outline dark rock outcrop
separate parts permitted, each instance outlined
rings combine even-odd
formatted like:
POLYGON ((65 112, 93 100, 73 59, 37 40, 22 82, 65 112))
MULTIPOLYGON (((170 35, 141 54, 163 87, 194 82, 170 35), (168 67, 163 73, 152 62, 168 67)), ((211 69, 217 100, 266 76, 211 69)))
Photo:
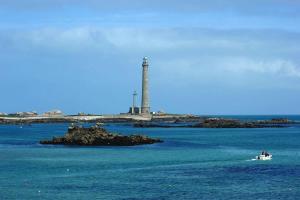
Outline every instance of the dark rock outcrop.
POLYGON ((197 127, 208 128, 261 128, 265 126, 261 125, 251 122, 242 122, 238 120, 231 119, 215 118, 211 118, 204 120, 204 122, 199 124, 194 125, 197 127))
POLYGON ((208 119, 204 119, 202 122, 191 124, 182 124, 174 122, 175 123, 167 123, 163 124, 148 122, 142 122, 133 124, 134 127, 139 128, 276 128, 287 127, 288 125, 293 123, 292 121, 285 119, 273 119, 269 120, 247 121, 242 121, 235 119, 213 118, 206 118, 208 119))
POLYGON ((161 142, 163 142, 159 139, 155 139, 140 135, 135 135, 125 136, 118 134, 113 134, 108 132, 103 128, 95 126, 89 128, 85 128, 77 126, 74 126, 69 128, 67 133, 62 137, 55 137, 51 140, 40 141, 41 144, 58 144, 69 145, 92 146, 129 146, 147 144, 151 144, 161 142))
POLYGON ((290 120, 286 118, 274 118, 270 120, 258 120, 257 123, 262 124, 293 124, 297 122, 290 120))
POLYGON ((284 127, 286 126, 282 126, 287 123, 274 123, 276 122, 272 120, 258 121, 249 121, 247 122, 234 119, 214 118, 209 118, 205 120, 204 119, 203 123, 195 124, 194 127, 205 128, 278 128, 284 127))
POLYGON ((133 127, 138 128, 177 128, 175 127, 179 128, 183 128, 192 127, 191 125, 187 125, 185 124, 181 125, 177 123, 164 123, 158 124, 160 123, 144 122, 138 122, 140 123, 135 123, 134 122, 133 127))
POLYGON ((195 115, 170 115, 168 116, 161 117, 157 116, 153 116, 151 120, 152 123, 197 123, 204 120, 207 117, 203 117, 195 115))

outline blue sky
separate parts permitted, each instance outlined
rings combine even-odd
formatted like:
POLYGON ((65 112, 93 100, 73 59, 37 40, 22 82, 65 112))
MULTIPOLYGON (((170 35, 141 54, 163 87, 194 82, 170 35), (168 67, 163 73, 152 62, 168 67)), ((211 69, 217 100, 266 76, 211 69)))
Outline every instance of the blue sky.
POLYGON ((150 64, 150 93, 152 110, 162 110, 175 113, 216 114, 300 114, 300 1, 290 0, 233 0, 229 1, 215 0, 206 1, 192 0, 181 1, 171 0, 160 1, 132 0, 85 0, 0 0, 0 89, 1 93, 0 112, 10 112, 35 110, 41 112, 58 108, 69 114, 78 112, 97 113, 113 113, 126 112, 131 103, 133 89, 140 93, 141 87, 141 64, 143 56, 148 56, 150 64))

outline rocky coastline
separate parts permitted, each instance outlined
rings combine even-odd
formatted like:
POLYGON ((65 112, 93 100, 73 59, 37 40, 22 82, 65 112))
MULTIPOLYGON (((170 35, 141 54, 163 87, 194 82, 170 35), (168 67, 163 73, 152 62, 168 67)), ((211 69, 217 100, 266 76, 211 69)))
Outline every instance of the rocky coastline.
POLYGON ((288 124, 283 122, 279 123, 277 122, 279 121, 273 122, 272 120, 256 121, 248 121, 244 122, 239 120, 233 119, 213 118, 211 119, 207 119, 202 122, 204 123, 200 123, 193 126, 195 127, 204 128, 277 128, 286 127, 283 125, 288 124))
POLYGON ((128 118, 124 118, 120 117, 116 118, 102 118, 96 119, 98 118, 92 119, 79 119, 71 117, 59 117, 39 118, 29 118, 23 117, 25 118, 8 118, 10 119, 4 118, 0 118, 0 124, 14 124, 18 125, 23 124, 44 124, 49 123, 47 124, 56 123, 75 123, 79 122, 88 123, 98 123, 96 122, 105 123, 130 123, 135 121, 134 119, 128 118))
POLYGON ((242 120, 232 119, 217 117, 213 118, 209 117, 193 115, 176 115, 168 114, 170 115, 158 116, 154 116, 156 115, 146 117, 137 115, 115 115, 103 116, 99 115, 91 116, 76 116, 48 117, 34 117, 14 118, 0 117, 0 125, 3 124, 28 125, 38 123, 79 123, 117 123, 124 124, 138 128, 170 128, 174 127, 181 128, 277 128, 293 126, 294 124, 299 125, 300 123, 299 121, 293 121, 289 119, 285 118, 277 118, 265 120, 248 120, 246 121, 242 120))
POLYGON ((158 122, 156 123, 165 122, 176 123, 195 122, 199 122, 205 118, 195 115, 186 115, 182 114, 178 115, 174 114, 170 114, 162 116, 145 116, 125 114, 121 114, 119 115, 91 115, 87 116, 73 115, 69 115, 57 117, 6 117, 0 116, 0 124, 14 124, 18 125, 23 124, 27 124, 50 123, 75 123, 79 122, 88 123, 98 123, 96 122, 103 123, 137 123, 145 121, 158 122))
POLYGON ((196 123, 190 124, 178 123, 174 122, 170 123, 162 123, 144 122, 134 123, 133 127, 140 128, 281 128, 286 127, 292 124, 295 124, 296 122, 286 119, 281 118, 268 120, 245 121, 242 121, 235 119, 213 118, 206 118, 196 123))
POLYGON ((56 145, 67 145, 90 146, 129 146, 149 144, 159 143, 163 140, 156 139, 141 135, 131 135, 127 136, 113 133, 110 133, 105 129, 96 125, 88 128, 77 126, 73 126, 69 127, 68 132, 62 137, 55 137, 51 140, 44 140, 40 141, 40 144, 49 145, 49 144, 56 145))

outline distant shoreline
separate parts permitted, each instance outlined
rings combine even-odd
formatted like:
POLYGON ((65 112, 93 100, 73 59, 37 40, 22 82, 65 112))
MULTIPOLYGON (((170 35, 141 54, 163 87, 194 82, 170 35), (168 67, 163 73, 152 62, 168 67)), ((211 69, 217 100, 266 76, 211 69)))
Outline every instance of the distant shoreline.
POLYGON ((177 120, 177 119, 185 121, 192 121, 197 122, 204 118, 199 116, 194 115, 178 114, 167 114, 162 116, 148 115, 142 115, 120 114, 114 115, 78 115, 56 116, 49 117, 47 116, 21 117, 10 117, 4 116, 0 117, 0 124, 20 124, 43 123, 66 123, 87 122, 94 123, 92 122, 113 123, 129 123, 133 122, 152 121, 164 121, 164 122, 177 120))
POLYGON ((274 116, 274 118, 261 120, 257 119, 252 119, 246 120, 233 118, 213 117, 202 116, 183 114, 175 114, 153 115, 141 115, 121 114, 116 115, 80 115, 58 116, 52 116, 16 117, 0 117, 0 125, 11 124, 19 125, 36 124, 65 123, 125 123, 130 124, 134 127, 139 128, 208 128, 279 128, 290 127, 296 125, 300 125, 300 121, 295 121, 288 118, 282 118, 274 116))

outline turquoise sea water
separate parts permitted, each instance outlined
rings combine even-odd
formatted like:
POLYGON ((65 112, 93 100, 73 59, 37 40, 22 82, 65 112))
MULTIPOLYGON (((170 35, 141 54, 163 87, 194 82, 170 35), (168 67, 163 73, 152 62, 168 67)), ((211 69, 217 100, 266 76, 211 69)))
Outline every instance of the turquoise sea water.
MULTIPOLYGON (((82 147, 48 146, 39 145, 38 140, 50 138, 54 135, 63 135, 66 131, 69 124, 34 124, 30 126, 0 125, 0 199, 109 199, 230 199, 300 199, 300 126, 285 128, 248 129, 220 129, 158 128, 140 129, 122 125, 107 125, 108 130, 125 134, 140 133, 163 139, 165 143, 130 147, 82 147), (251 160, 264 149, 270 151, 274 159, 270 161, 255 161, 251 160)), ((300 120, 299 117, 292 116, 292 118, 300 120)))

